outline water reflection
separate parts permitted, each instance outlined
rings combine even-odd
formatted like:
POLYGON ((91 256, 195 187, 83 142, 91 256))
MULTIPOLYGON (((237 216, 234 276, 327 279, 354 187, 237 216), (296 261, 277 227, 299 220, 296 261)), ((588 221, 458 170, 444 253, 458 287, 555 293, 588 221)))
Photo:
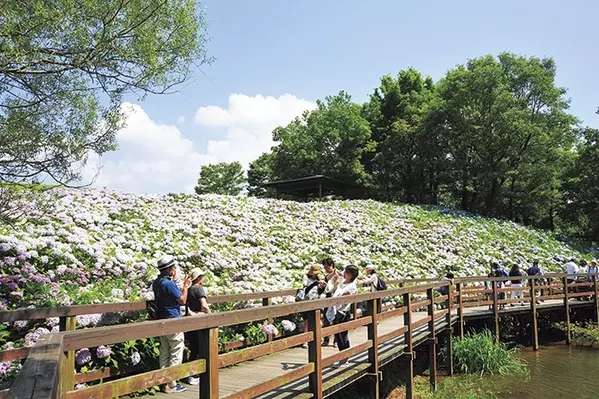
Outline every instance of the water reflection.
POLYGON ((537 353, 529 349, 522 350, 522 357, 528 362, 531 372, 531 377, 529 381, 503 380, 499 397, 503 399, 558 399, 562 398, 575 399, 599 399, 599 349, 591 348, 570 347, 562 344, 541 348, 537 353))

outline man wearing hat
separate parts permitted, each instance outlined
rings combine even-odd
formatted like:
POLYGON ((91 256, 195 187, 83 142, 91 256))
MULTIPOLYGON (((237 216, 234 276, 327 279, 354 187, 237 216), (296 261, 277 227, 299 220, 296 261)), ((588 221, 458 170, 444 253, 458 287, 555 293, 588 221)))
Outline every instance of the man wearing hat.
MULTIPOLYGON (((199 314, 210 313, 210 308, 207 299, 206 292, 204 288, 205 274, 200 268, 195 268, 190 271, 191 285, 188 291, 188 296, 187 300, 186 313, 189 316, 194 316, 199 314)), ((200 331, 190 331, 185 333, 185 337, 190 351, 188 360, 191 361, 197 360, 202 358, 200 354, 200 331)), ((199 385, 199 376, 190 376, 187 382, 191 385, 199 385)))
MULTIPOLYGON (((157 265, 160 275, 154 281, 152 285, 155 298, 155 302, 158 309, 157 316, 160 319, 168 319, 181 317, 180 310, 180 306, 186 304, 188 295, 188 289, 191 284, 191 280, 189 276, 185 276, 182 291, 174 281, 177 271, 175 259, 171 256, 166 255, 158 260, 157 265)), ((179 333, 171 334, 160 337, 160 352, 159 359, 160 367, 162 368, 180 365, 183 359, 184 345, 184 334, 180 331, 179 333)), ((165 393, 177 393, 185 391, 187 388, 172 381, 162 388, 165 393)))

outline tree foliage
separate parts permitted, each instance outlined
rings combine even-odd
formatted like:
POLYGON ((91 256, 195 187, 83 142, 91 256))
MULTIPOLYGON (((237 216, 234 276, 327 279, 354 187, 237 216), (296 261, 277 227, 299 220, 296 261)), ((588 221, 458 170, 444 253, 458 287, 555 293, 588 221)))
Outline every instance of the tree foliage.
POLYGON ((276 128, 273 132, 273 140, 279 143, 273 150, 272 178, 287 179, 323 174, 340 180, 356 182, 366 185, 370 185, 370 177, 361 161, 364 154, 374 150, 368 121, 361 114, 361 107, 351 101, 350 95, 342 91, 338 95, 326 97, 324 102, 318 100, 316 110, 304 113, 302 117, 296 119, 286 126, 276 128))
POLYGON ((261 186, 271 180, 273 173, 273 153, 264 153, 254 161, 250 163, 247 174, 248 190, 248 195, 261 197, 268 194, 268 190, 261 186))
POLYGON ((38 176, 48 176, 60 183, 67 183, 79 178, 77 165, 82 165, 90 152, 101 154, 116 148, 115 132, 124 125, 120 105, 124 95, 132 93, 142 97, 148 93, 165 93, 188 78, 195 67, 210 61, 205 52, 206 36, 204 15, 195 0, 27 0, 5 1, 0 10, 0 128, 0 181, 11 182, 29 181, 38 176))
POLYGON ((205 165, 201 167, 200 175, 194 191, 199 194, 239 195, 243 189, 246 181, 241 163, 237 162, 228 163, 222 162, 220 163, 205 165))
POLYGON ((503 52, 496 57, 488 56, 473 59, 450 70, 437 83, 414 69, 401 70, 396 76, 384 75, 366 103, 358 105, 344 92, 318 102, 318 108, 273 131, 273 138, 277 143, 271 153, 263 155, 250 166, 250 193, 257 195, 266 195, 257 187, 265 181, 321 174, 367 186, 371 197, 382 200, 457 207, 468 211, 551 229, 561 229, 599 239, 598 193, 599 181, 593 168, 599 163, 599 134, 594 129, 581 129, 576 118, 570 113, 566 90, 556 84, 556 64, 551 58, 525 57, 503 52))

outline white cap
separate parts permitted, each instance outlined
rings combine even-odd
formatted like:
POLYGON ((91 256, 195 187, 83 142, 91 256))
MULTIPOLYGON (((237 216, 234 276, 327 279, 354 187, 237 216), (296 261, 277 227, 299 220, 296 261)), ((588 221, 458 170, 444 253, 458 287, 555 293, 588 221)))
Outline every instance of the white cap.
POLYGON ((370 264, 366 266, 365 269, 370 270, 374 270, 377 268, 374 265, 370 264))

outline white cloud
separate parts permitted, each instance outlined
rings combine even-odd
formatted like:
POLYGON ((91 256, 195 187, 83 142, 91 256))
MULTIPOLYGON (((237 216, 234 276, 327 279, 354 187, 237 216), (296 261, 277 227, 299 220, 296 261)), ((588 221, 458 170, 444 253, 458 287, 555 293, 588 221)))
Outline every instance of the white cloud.
POLYGON ((185 116, 179 116, 177 120, 177 123, 180 124, 180 125, 185 123, 185 116))
MULTIPOLYGON (((83 182, 87 183, 95 179, 93 186, 104 187, 133 192, 192 192, 197 179, 201 165, 217 162, 239 161, 246 165, 262 153, 269 150, 273 143, 271 133, 275 127, 286 124, 306 110, 315 108, 316 104, 288 94, 278 97, 248 96, 240 94, 234 94, 229 97, 228 105, 226 109, 215 106, 200 107, 194 115, 195 126, 199 129, 199 134, 194 135, 194 140, 184 135, 176 126, 159 123, 151 119, 139 104, 123 103, 127 118, 127 126, 117 134, 119 149, 115 152, 107 154, 103 159, 94 154, 90 158, 88 164, 83 170, 83 182), (206 142, 202 140, 201 127, 215 128, 220 138, 206 142), (201 141, 203 149, 199 151, 199 141, 201 141)), ((184 124, 185 116, 180 116, 177 124, 184 124)))
POLYGON ((198 126, 226 128, 225 137, 220 140, 209 141, 207 147, 207 155, 211 156, 225 162, 239 161, 246 165, 264 152, 268 151, 273 144, 272 137, 272 131, 278 126, 287 124, 306 110, 316 109, 316 103, 301 99, 289 94, 282 95, 277 98, 270 96, 265 97, 261 95, 251 97, 243 94, 233 94, 229 97, 227 110, 216 106, 208 106, 199 108, 195 113, 194 120, 198 126))

